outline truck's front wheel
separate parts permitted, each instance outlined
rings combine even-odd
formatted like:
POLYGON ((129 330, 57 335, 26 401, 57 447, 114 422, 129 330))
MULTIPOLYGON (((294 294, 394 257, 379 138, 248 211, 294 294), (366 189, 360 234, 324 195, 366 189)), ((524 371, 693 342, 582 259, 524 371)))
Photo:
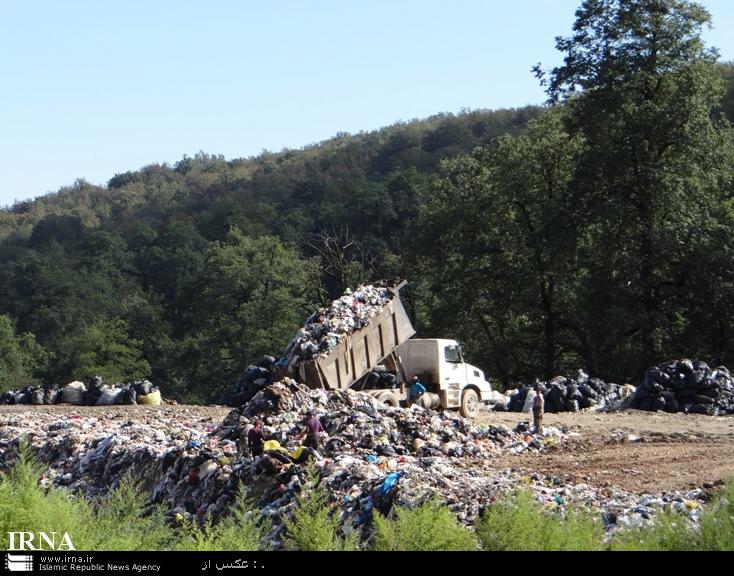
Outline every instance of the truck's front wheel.
POLYGON ((397 397, 391 392, 384 392, 377 397, 377 400, 388 406, 395 407, 399 407, 399 401, 397 397))
POLYGON ((467 389, 463 392, 460 411, 462 416, 466 418, 476 418, 479 413, 479 398, 476 391, 472 389, 467 389))

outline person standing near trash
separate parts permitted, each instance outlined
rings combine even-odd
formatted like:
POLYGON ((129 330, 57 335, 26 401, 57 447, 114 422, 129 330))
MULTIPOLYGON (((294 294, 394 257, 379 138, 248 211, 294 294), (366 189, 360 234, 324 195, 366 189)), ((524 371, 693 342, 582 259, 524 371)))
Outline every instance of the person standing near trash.
POLYGON ((535 392, 535 396, 533 404, 533 412, 535 432, 537 434, 543 434, 542 422, 544 409, 544 398, 540 386, 540 381, 536 377, 534 386, 535 392))
POLYGON ((256 419, 253 426, 249 431, 247 437, 250 450, 253 458, 262 455, 265 440, 263 430, 263 425, 262 420, 256 419))
POLYGON ((304 446, 312 448, 315 450, 319 450, 319 441, 318 434, 324 430, 318 418, 309 410, 306 415, 305 430, 298 438, 302 438, 305 436, 304 446))
POLYGON ((417 402, 420 397, 427 391, 424 385, 419 380, 418 376, 414 376, 412 380, 409 392, 409 404, 411 405, 417 402))

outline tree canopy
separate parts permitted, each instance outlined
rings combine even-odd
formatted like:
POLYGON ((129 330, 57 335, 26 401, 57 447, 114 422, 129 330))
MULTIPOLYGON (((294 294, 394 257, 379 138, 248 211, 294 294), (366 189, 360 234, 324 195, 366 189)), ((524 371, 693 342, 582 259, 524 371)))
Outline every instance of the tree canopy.
POLYGON ((114 175, 105 187, 79 180, 53 194, 0 210, 0 389, 35 382, 63 382, 99 371, 112 381, 148 376, 176 398, 212 401, 234 384, 242 369, 265 353, 278 354, 308 315, 351 283, 401 275, 411 282, 403 297, 420 336, 454 338, 464 343, 468 359, 506 386, 581 368, 606 380, 635 381, 650 364, 690 355, 718 365, 734 361, 734 139, 730 122, 734 114, 734 69, 703 43, 700 32, 711 18, 700 4, 684 0, 584 0, 570 35, 556 39, 564 63, 549 71, 535 70, 548 89, 547 106, 438 115, 355 135, 343 134, 313 146, 232 160, 202 152, 171 165, 156 164, 114 175))

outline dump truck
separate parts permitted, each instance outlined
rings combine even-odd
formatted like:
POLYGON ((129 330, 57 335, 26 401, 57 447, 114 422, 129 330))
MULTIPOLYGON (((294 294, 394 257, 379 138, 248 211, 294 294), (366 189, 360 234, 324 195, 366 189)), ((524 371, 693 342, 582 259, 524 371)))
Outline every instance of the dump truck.
POLYGON ((394 297, 370 318, 369 324, 348 335, 331 350, 292 368, 289 375, 313 388, 334 389, 352 389, 365 392, 387 405, 404 406, 408 403, 408 380, 417 375, 428 391, 420 397, 419 403, 426 408, 459 409, 464 417, 477 417, 480 403, 489 399, 491 388, 482 371, 464 361, 461 346, 453 339, 412 339, 415 331, 400 299, 400 290, 408 283, 404 281, 391 288, 394 297), (375 387, 368 377, 372 371, 387 372, 396 376, 389 387, 375 387))

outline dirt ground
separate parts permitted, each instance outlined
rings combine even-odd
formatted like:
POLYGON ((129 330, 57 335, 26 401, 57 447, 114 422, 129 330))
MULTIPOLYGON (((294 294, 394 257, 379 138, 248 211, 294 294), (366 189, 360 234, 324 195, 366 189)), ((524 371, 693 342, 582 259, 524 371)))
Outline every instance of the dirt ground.
MULTIPOLYGON (((565 440, 559 449, 544 453, 505 454, 488 463, 488 467, 500 469, 513 468, 523 472, 559 476, 571 481, 618 488, 631 492, 654 492, 702 487, 734 476, 734 416, 714 417, 694 415, 655 413, 632 410, 620 413, 579 413, 545 414, 544 425, 557 427, 575 434, 565 440)), ((481 424, 514 426, 522 420, 532 420, 532 414, 482 412, 476 423, 481 424)))
POLYGON ((154 420, 157 413, 161 411, 174 411, 181 414, 187 418, 198 419, 210 418, 214 422, 219 423, 233 408, 217 406, 171 405, 167 404, 156 406, 139 405, 107 406, 78 406, 67 404, 60 404, 51 406, 17 405, 10 406, 6 405, 0 406, 0 412, 27 412, 32 411, 44 413, 80 414, 85 416, 124 417, 134 417, 144 422, 154 420))
MULTIPOLYGON (((511 468, 525 474, 553 475, 577 483, 583 482, 597 486, 618 488, 630 492, 655 492, 703 487, 734 476, 734 416, 720 417, 628 411, 621 413, 583 413, 545 414, 544 425, 557 427, 570 434, 557 449, 543 453, 531 452, 516 454, 504 453, 480 466, 487 471, 511 468)), ((231 408, 208 406, 139 406, 83 407, 63 405, 59 406, 1 406, 0 412, 25 411, 76 413, 101 417, 122 418, 134 417, 144 422, 154 420, 160 410, 170 410, 180 414, 183 421, 190 420, 220 422, 231 408)), ((516 426, 520 421, 532 419, 531 414, 482 412, 474 424, 516 426)))

